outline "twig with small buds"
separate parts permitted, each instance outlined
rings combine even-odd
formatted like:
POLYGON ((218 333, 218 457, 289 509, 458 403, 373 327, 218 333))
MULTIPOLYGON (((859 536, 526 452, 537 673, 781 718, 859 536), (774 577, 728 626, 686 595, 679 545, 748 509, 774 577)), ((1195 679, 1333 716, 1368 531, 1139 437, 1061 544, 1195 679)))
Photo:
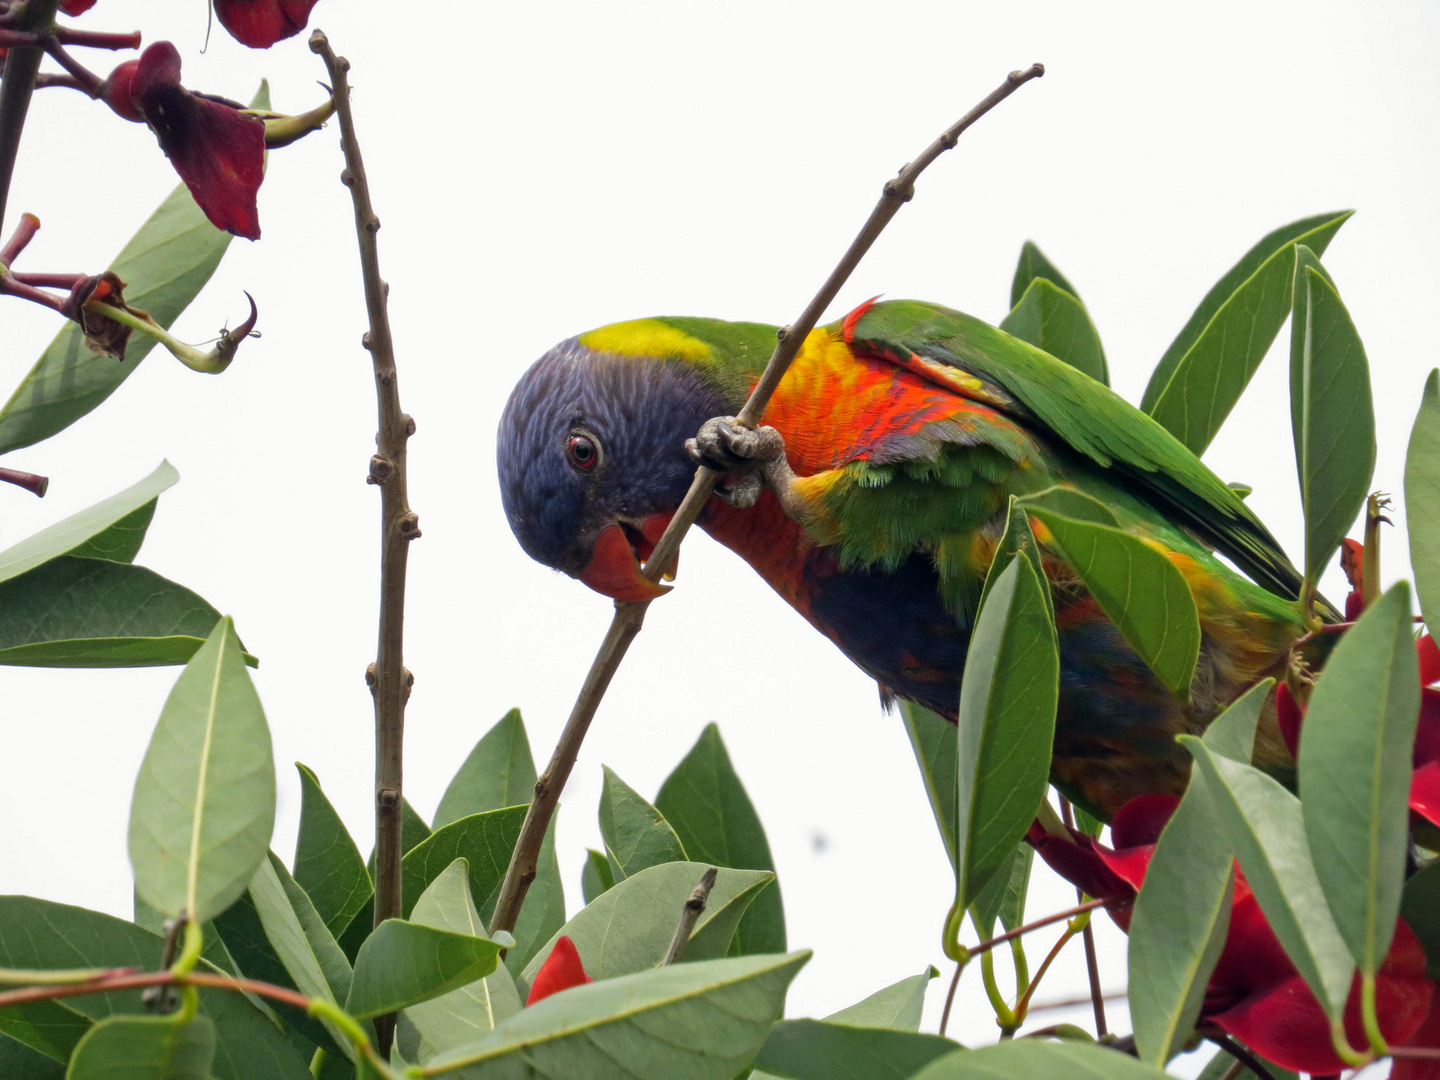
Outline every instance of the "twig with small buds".
POLYGON ((717 876, 717 868, 709 867, 703 874, 697 886, 693 889, 682 908, 682 914, 671 942, 661 965, 669 965, 679 961, 694 929, 695 925, 706 906, 709 894, 715 883, 717 876))

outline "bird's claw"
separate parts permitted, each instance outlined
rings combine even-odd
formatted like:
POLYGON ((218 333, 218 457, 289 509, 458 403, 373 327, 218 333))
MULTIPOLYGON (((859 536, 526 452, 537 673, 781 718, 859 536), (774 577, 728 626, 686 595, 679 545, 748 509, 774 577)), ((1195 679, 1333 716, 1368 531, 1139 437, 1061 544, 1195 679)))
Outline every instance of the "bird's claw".
POLYGON ((715 417, 705 423, 695 437, 686 441, 686 449, 693 462, 726 475, 716 490, 717 495, 732 505, 742 508, 753 506, 765 486, 768 473, 778 464, 787 472, 784 439, 776 429, 769 427, 753 429, 742 426, 735 417, 715 417))

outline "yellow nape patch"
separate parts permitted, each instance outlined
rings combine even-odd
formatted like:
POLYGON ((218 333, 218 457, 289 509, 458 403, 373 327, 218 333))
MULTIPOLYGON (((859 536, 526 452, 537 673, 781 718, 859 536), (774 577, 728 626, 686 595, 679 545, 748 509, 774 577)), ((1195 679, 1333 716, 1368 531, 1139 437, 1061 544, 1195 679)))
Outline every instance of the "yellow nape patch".
POLYGON ((640 319, 612 324, 581 335, 578 342, 592 350, 630 356, 663 359, 702 360, 710 355, 710 347, 705 343, 656 319, 640 319))

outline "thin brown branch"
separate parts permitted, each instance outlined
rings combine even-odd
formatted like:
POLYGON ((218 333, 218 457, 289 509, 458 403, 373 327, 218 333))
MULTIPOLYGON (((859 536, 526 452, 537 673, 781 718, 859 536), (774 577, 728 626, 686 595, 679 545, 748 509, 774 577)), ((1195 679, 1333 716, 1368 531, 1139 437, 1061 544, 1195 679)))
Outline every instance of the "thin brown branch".
MULTIPOLYGON (((587 676, 545 774, 540 777, 497 900, 492 929, 512 930, 535 874, 540 847, 559 798, 600 700, 642 623, 649 601, 629 602, 616 602, 616 613, 587 676)), ((1027 70, 1012 72, 1004 83, 947 130, 895 178, 885 184, 878 204, 827 280, 796 321, 780 331, 777 346, 739 415, 740 423, 754 427, 805 338, 900 207, 913 197, 916 178, 943 152, 954 147, 959 135, 1023 84, 1044 74, 1043 65, 1037 63, 1027 70)), ((642 570, 646 579, 655 583, 674 562, 682 539, 712 494, 719 474, 700 466, 687 493, 642 570)))
MULTIPOLYGON (((352 194, 369 325, 361 343, 371 353, 378 404, 377 452, 371 459, 368 480, 381 490, 381 573, 377 659, 366 671, 374 702, 375 734, 376 875, 374 909, 375 925, 401 915, 402 804, 404 711, 414 677, 403 667, 403 635, 408 544, 420 535, 417 515, 409 508, 407 486, 407 441, 415 429, 414 420, 401 409, 387 305, 387 287, 380 275, 376 237, 380 224, 372 205, 362 156, 355 132, 347 77, 349 62, 335 54, 323 32, 316 30, 309 39, 310 48, 324 59, 329 75, 340 126, 345 165, 341 178, 352 194)), ((388 1054, 392 1022, 382 1018, 377 1024, 381 1054, 388 1054)))
POLYGON ((681 917, 661 965, 674 964, 680 960, 698 919, 705 909, 709 894, 715 883, 717 876, 717 867, 708 867, 683 905, 681 917))
POLYGON ((1258 1080, 1276 1080, 1275 1076, 1263 1062, 1247 1048, 1219 1029, 1208 1027, 1201 1033, 1222 1050, 1251 1071, 1258 1080))
POLYGON ((312 1005, 310 999, 294 990, 259 981, 203 972, 192 972, 182 976, 167 970, 107 976, 85 982, 31 987, 0 993, 0 1009, 38 1001, 80 996, 121 990, 136 989, 166 985, 207 987, 250 993, 307 1009, 312 1005))
POLYGON ((1420 1047, 1390 1046, 1390 1057, 1397 1059, 1440 1061, 1440 1048, 1420 1047))
POLYGON ((1016 1003, 1014 1011, 1018 1019, 1023 1020, 1028 1014, 1029 1003, 1034 991, 1038 986, 1059 954, 1075 935, 1073 928, 1067 927, 1045 958, 1024 992, 1016 1003))
MULTIPOLYGON (((93 98, 99 98, 103 92, 104 80, 76 60, 56 38, 52 37, 46 42, 45 51, 53 59, 79 84, 78 88, 93 98)), ((121 49, 127 46, 114 46, 121 49)))
MULTIPOLYGON (((1097 953, 1092 925, 1088 920, 1083 930, 1083 941, 1087 967, 1087 973, 1091 995, 1092 1009, 1095 1021, 1097 1039, 1104 1039, 1108 1032, 1105 1013, 1104 996, 1101 984, 1097 953)), ((1073 827, 1074 821, 1070 801, 1061 795, 1060 804, 1062 819, 1067 827, 1073 827)), ((1084 892, 1077 887, 1077 899, 1084 901, 1084 892)))
POLYGON ((946 1033, 947 1027, 959 981, 967 962, 957 962, 956 969, 951 981, 946 997, 938 1032, 943 1037, 946 1033))
POLYGON ((1029 923, 972 947, 968 947, 969 956, 978 955, 992 949, 996 946, 1033 931, 1088 912, 1112 902, 1109 898, 1091 900, 1064 911, 1047 916, 1029 923))

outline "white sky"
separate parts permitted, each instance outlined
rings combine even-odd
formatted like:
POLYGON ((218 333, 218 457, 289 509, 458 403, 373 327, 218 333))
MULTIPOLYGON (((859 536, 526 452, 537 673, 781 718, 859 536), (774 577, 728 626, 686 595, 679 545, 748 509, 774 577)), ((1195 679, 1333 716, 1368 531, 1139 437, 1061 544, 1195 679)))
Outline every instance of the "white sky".
MULTIPOLYGON (((1399 491, 1404 446, 1424 376, 1440 355, 1423 331, 1440 289, 1438 19, 1425 2, 1148 4, 430 3, 412 26, 391 6, 322 0, 312 20, 353 63, 355 106, 379 216, 404 405, 417 419, 409 484, 425 537, 413 547, 406 661, 417 681, 409 712, 406 796, 427 815, 472 742, 513 704, 522 707, 542 765, 610 617, 610 602, 523 556, 502 519, 493 469, 494 429, 511 385, 555 341, 603 323, 658 313, 785 321, 798 313, 868 212, 882 182, 1011 70, 1041 59, 1049 72, 986 119, 936 166, 844 291, 832 318, 874 293, 936 300, 999 321, 1021 242, 1033 237, 1081 291, 1104 340, 1117 390, 1136 401, 1154 363, 1210 284, 1269 228, 1318 211, 1357 207, 1325 258, 1367 344, 1380 420, 1376 487, 1399 491)), ((377 494, 364 484, 375 419, 350 207, 334 128, 272 155, 260 199, 262 242, 239 241, 176 331, 196 341, 244 315, 242 288, 256 295, 262 332, 222 378, 196 376, 157 351, 105 406, 58 437, 4 460, 53 477, 47 500, 1 489, 0 542, 7 544, 138 479, 168 456, 184 480, 163 498, 140 562, 196 590, 231 615, 262 665, 255 677, 274 733, 281 788, 275 848, 291 852, 299 800, 292 760, 313 766, 364 848, 370 843, 371 702, 360 675, 375 649, 377 494)), ((730 554, 699 534, 686 543, 677 591, 657 604, 602 708, 565 798, 559 844, 573 913, 583 847, 599 843, 595 815, 602 761, 649 797, 709 721, 716 720, 767 828, 783 885, 792 946, 817 950, 790 993, 790 1015, 824 1015, 935 961, 952 882, 898 717, 881 715, 873 685, 730 554)), ((0 788, 0 888, 129 914, 125 831, 132 780, 175 670, 68 672, 3 669, 6 784, 0 788)), ((46 223, 21 268, 88 272, 103 267, 176 180, 148 133, 66 90, 38 96, 9 205, 46 223)), ((205 56, 203 4, 101 0, 82 25, 175 40, 189 87, 246 99, 266 74, 278 108, 300 111, 317 102, 323 67, 299 37, 263 54, 239 47, 217 27, 205 56)), ((1206 459, 1223 477, 1255 485, 1251 503, 1293 553, 1301 530, 1285 401, 1285 333, 1206 459)), ((47 312, 6 303, 0 378, 7 395, 56 329, 47 312)), ((977 972, 967 972, 951 1034, 970 1042, 994 1037, 977 972)), ((1039 999, 1084 991, 1079 945, 1062 957, 1039 999)), ((1124 986, 1124 939, 1101 919, 1104 984, 1124 986)), ((1059 908, 1074 894, 1054 879, 1032 893, 1032 915, 1059 908)), ((1385 567, 1404 572, 1403 513, 1385 567)), ((944 985, 935 983, 925 1026, 937 1024, 944 985)), ((1054 938, 1047 930, 1031 945, 1032 969, 1054 938)))

